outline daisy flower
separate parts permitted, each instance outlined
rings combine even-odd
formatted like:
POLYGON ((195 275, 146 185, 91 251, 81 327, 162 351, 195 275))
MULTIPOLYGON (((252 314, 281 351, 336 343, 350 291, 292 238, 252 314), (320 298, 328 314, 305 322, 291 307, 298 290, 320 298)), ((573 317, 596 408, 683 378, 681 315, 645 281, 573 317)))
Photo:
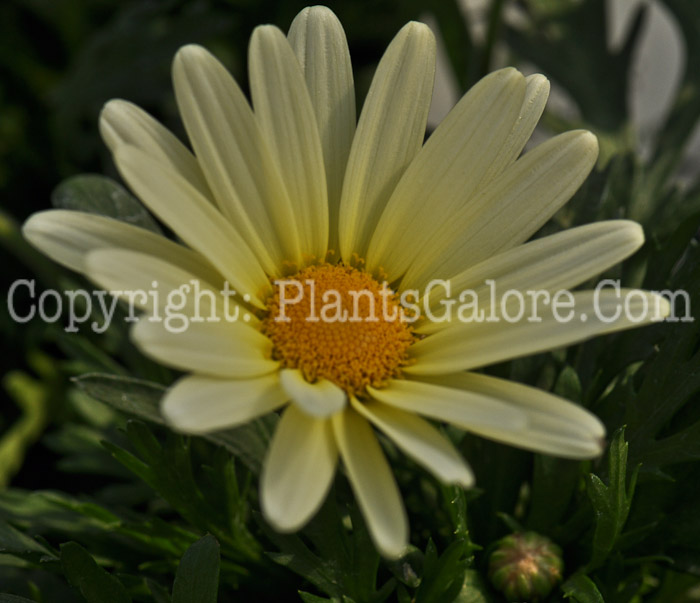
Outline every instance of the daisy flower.
POLYGON ((627 312, 619 314, 620 291, 571 293, 578 317, 565 323, 549 305, 530 321, 531 301, 526 316, 514 321, 497 320, 512 313, 513 304, 494 301, 489 280, 500 290, 553 292, 574 287, 632 254, 644 241, 639 225, 623 220, 596 223, 526 242, 576 191, 597 160, 597 141, 590 132, 572 130, 521 154, 546 104, 548 80, 507 68, 486 76, 465 95, 424 144, 435 66, 435 41, 428 27, 413 21, 398 32, 379 64, 357 121, 351 60, 342 26, 329 8, 311 7, 298 14, 287 36, 273 25, 255 29, 249 47, 251 104, 222 64, 201 46, 184 46, 173 60, 175 96, 192 150, 141 109, 121 99, 108 102, 100 116, 100 131, 124 180, 149 209, 179 237, 181 244, 112 218, 55 209, 33 215, 23 227, 27 239, 52 258, 117 294, 158 289, 182 294, 180 308, 196 318, 182 331, 161 320, 170 297, 132 299, 147 311, 132 329, 132 338, 146 355, 186 373, 164 395, 162 413, 173 428, 193 435, 224 429, 274 411, 281 414, 260 478, 261 507, 268 522, 279 531, 296 531, 312 517, 326 497, 340 459, 379 552, 390 557, 400 556, 408 541, 407 519, 398 487, 374 431, 380 431, 408 456, 445 482, 467 487, 473 483, 472 471, 434 422, 447 422, 481 436, 530 450, 576 459, 596 457, 604 447, 604 427, 594 415, 572 403, 533 388, 473 372, 487 365, 559 347, 653 320, 643 309, 651 304, 667 314, 669 305, 653 293, 635 291, 627 312), (491 320, 458 320, 457 306, 443 320, 428 320, 406 310, 401 295, 415 289, 423 306, 436 312, 448 307, 445 286, 428 286, 438 278, 449 282, 453 292, 471 290, 472 301, 495 313, 491 320), (345 321, 342 313, 355 302, 357 313, 345 321), (208 320, 234 312, 238 320, 208 320), (233 301, 223 282, 238 293, 233 301))

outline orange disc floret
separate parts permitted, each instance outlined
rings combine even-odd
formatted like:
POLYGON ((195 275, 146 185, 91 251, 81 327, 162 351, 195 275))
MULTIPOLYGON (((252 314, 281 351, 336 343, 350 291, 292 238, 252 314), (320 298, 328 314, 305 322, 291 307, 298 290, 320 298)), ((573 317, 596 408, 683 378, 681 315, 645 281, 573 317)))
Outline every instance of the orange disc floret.
POLYGON ((362 394, 367 386, 382 387, 391 377, 396 377, 407 362, 407 351, 414 339, 409 323, 403 319, 402 309, 394 293, 367 273, 343 264, 324 263, 307 267, 293 276, 275 281, 273 293, 267 303, 267 313, 262 322, 261 330, 273 342, 273 357, 285 367, 299 369, 310 383, 324 377, 352 395, 362 394))

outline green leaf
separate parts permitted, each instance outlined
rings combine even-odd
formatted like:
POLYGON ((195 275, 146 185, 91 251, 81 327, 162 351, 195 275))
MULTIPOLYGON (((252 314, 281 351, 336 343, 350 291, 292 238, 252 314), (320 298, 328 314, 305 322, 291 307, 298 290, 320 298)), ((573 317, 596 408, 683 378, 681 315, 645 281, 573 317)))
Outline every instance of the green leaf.
POLYGON ((144 423, 129 420, 125 431, 139 456, 108 442, 103 443, 115 458, 167 500, 182 516, 194 525, 204 525, 212 519, 212 510, 206 503, 198 488, 193 475, 189 441, 180 436, 171 434, 163 447, 144 423))
POLYGON ((322 558, 335 560, 339 567, 352 567, 352 572, 337 571, 339 583, 343 586, 344 600, 348 598, 358 601, 382 601, 387 597, 382 593, 394 591, 393 580, 386 582, 379 592, 375 590, 380 559, 369 533, 367 526, 358 508, 354 505, 348 509, 353 531, 349 534, 344 531, 343 521, 335 501, 331 499, 328 505, 324 505, 317 516, 318 524, 326 538, 322 551, 334 551, 332 557, 324 552, 322 558), (339 549, 338 542, 344 542, 346 546, 339 549))
MULTIPOLYGON (((104 349, 81 334, 73 332, 67 332, 62 329, 57 331, 54 336, 56 343, 64 353, 71 361, 82 364, 86 368, 75 372, 88 373, 104 373, 116 375, 126 375, 127 371, 104 349)), ((103 325, 102 321, 107 319, 103 318, 99 321, 103 325)), ((115 317, 114 322, 118 322, 115 317)), ((101 339, 100 343, 104 343, 101 339)))
POLYGON ((463 587, 465 574, 469 560, 464 558, 465 550, 469 550, 468 543, 461 539, 454 541, 438 558, 436 548, 430 539, 426 552, 421 583, 416 593, 415 599, 416 603, 439 603, 443 601, 453 601, 463 587))
POLYGON ((568 579, 562 586, 565 598, 571 598, 578 603, 605 603, 603 597, 595 584, 587 575, 579 573, 568 579))
POLYGON ((29 525, 38 531, 48 530, 75 534, 89 529, 92 522, 77 514, 58 505, 54 499, 60 495, 54 492, 26 491, 15 488, 0 491, 0 514, 24 525, 29 525))
POLYGON ((150 592, 153 597, 155 603, 171 603, 171 598, 170 594, 163 586, 151 579, 147 578, 146 583, 150 592))
POLYGON ((218 539, 225 552, 227 563, 222 569, 231 581, 235 580, 232 574, 248 574, 249 570, 233 561, 258 561, 261 548, 248 530, 244 517, 249 512, 244 498, 247 488, 242 493, 232 481, 232 466, 220 460, 215 466, 203 468, 193 462, 192 447, 195 442, 211 455, 211 447, 202 441, 197 442, 178 434, 166 433, 163 441, 155 436, 147 424, 130 419, 126 426, 126 433, 132 445, 134 453, 106 441, 102 443, 114 457, 162 497, 178 513, 190 524, 202 532, 210 532, 218 539), (212 487, 212 479, 219 482, 216 487, 212 487))
POLYGON ((125 588, 118 579, 100 567, 86 550, 75 542, 69 542, 61 545, 61 562, 64 573, 71 585, 79 591, 88 603, 130 603, 131 599, 125 588))
POLYGON ((580 402, 582 395, 582 387, 576 370, 567 364, 558 376, 554 389, 554 393, 569 400, 580 402))
POLYGON ((80 211, 110 217, 149 230, 158 234, 162 234, 161 229, 141 203, 119 184, 111 179, 104 176, 93 174, 83 174, 68 178, 59 184, 52 193, 52 203, 56 208, 80 211))
MULTIPOLYGON (((164 424, 164 420, 159 411, 159 402, 166 390, 162 385, 139 379, 100 373, 90 373, 73 379, 76 386, 92 397, 116 409, 153 423, 164 424)), ((226 430, 202 435, 205 439, 228 450, 238 458, 255 474, 259 474, 278 418, 276 414, 272 413, 241 426, 226 430)))
POLYGON ((601 566, 613 549, 622 531, 628 516, 635 487, 638 469, 634 470, 627 485, 627 465, 628 445, 624 438, 624 428, 620 428, 615 434, 609 450, 609 485, 605 485, 603 481, 595 474, 590 474, 587 491, 595 513, 596 523, 593 539, 592 553, 588 568, 594 569, 601 566))
MULTIPOLYGON (((643 472, 660 474, 673 465, 700 460, 700 423, 697 416, 688 413, 700 390, 700 352, 697 347, 700 336, 700 320, 686 320, 684 305, 691 311, 700 306, 700 247, 687 244, 697 228, 697 220, 678 227, 678 240, 669 241, 669 249, 661 248, 661 255, 651 256, 644 288, 686 291, 690 299, 683 305, 678 298, 674 304, 676 321, 644 329, 644 335, 657 328, 657 353, 646 363, 635 382, 630 385, 631 392, 612 391, 611 398, 619 397, 624 411, 630 448, 630 462, 641 463, 643 472)), ((639 336, 635 339, 630 332, 625 338, 630 347, 637 345, 639 336)))
POLYGON ((576 461, 561 459, 545 455, 536 455, 534 461, 531 498, 529 512, 526 524, 532 530, 557 536, 554 532, 560 529, 567 516, 567 509, 577 489, 579 481, 583 474, 580 463, 576 461))
POLYGON ((408 592, 406 588, 399 584, 396 590, 397 599, 398 603, 414 603, 412 597, 408 592))
POLYGON ((224 447, 243 462, 250 471, 257 475, 259 473, 277 423, 279 419, 278 415, 271 413, 245 424, 235 428, 204 435, 205 439, 213 443, 224 447))
POLYGON ((173 588, 172 603, 216 603, 218 599, 218 592, 220 561, 220 550, 218 541, 211 535, 206 535, 188 548, 181 560, 176 573, 173 588))
POLYGON ((470 569, 465 572, 463 585, 461 590, 454 600, 454 603, 491 603, 493 599, 486 584, 477 570, 470 569))
POLYGON ((266 534, 282 552, 278 553, 268 553, 269 557, 275 562, 302 576, 320 590, 332 597, 339 598, 342 593, 336 582, 332 568, 327 567, 323 560, 316 556, 298 536, 277 534, 265 525, 263 528, 266 534))
POLYGON ((301 591, 297 591, 300 597, 304 603, 335 603, 341 601, 337 598, 326 598, 317 596, 307 592, 301 591))
POLYGON ((467 510, 468 502, 468 496, 474 496, 474 491, 469 494, 462 488, 457 486, 440 484, 440 488, 443 499, 443 506, 447 512, 451 520, 454 538, 462 540, 463 546, 462 555, 466 558, 472 558, 473 552, 481 549, 482 547, 472 542, 468 524, 468 514, 467 510))
POLYGON ((5 521, 0 521, 0 553, 5 553, 15 555, 27 559, 31 559, 38 560, 43 557, 54 557, 53 553, 41 544, 13 527, 5 521))
POLYGON ((22 597, 10 594, 4 594, 0 593, 0 603, 36 603, 29 599, 22 597))
POLYGON ((159 412, 159 401, 165 390, 163 386, 150 382, 133 378, 97 373, 92 373, 73 378, 73 381, 77 387, 92 397, 118 410, 161 425, 164 422, 159 412))
POLYGON ((339 507, 333 495, 329 495, 317 514, 304 529, 305 541, 297 536, 276 534, 268 525, 261 524, 267 535, 277 546, 280 552, 267 554, 275 561, 303 577, 334 601, 348 600, 371 603, 383 601, 395 590, 396 580, 388 579, 377 591, 377 574, 380 560, 359 510, 353 505, 348 510, 352 530, 348 531, 343 507, 339 507))

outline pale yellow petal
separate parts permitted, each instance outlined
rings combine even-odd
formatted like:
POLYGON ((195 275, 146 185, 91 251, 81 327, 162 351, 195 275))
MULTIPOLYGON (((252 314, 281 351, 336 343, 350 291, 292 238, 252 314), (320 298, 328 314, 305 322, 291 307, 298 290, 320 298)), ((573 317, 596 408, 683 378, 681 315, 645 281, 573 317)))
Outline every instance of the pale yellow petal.
POLYGON ((434 474, 445 483, 454 483, 466 488, 474 483, 474 476, 467 464, 451 443, 426 421, 411 413, 407 413, 387 405, 371 401, 359 402, 354 397, 351 401, 356 411, 370 421, 390 438, 405 454, 434 474))
POLYGON ((605 448, 605 440, 576 439, 569 434, 561 431, 561 427, 555 420, 547 421, 543 419, 520 432, 513 432, 497 428, 489 429, 475 429, 474 433, 489 439, 516 447, 557 457, 573 459, 591 459, 600 456, 605 448))
POLYGON ((329 224, 327 192, 322 148, 316 119, 302 71, 291 47, 285 36, 278 28, 269 25, 256 28, 251 38, 249 53, 249 68, 251 91, 256 118, 275 158, 294 209, 297 230, 302 243, 302 252, 305 257, 324 259, 327 249, 329 224))
POLYGON ((99 120, 100 133, 107 146, 114 152, 118 147, 126 144, 138 147, 155 159, 168 164, 183 177, 206 198, 213 201, 212 194, 196 159, 192 153, 166 128, 145 111, 132 103, 119 99, 110 100, 103 108, 99 120))
POLYGON ((333 480, 337 464, 338 452, 330 420, 311 417, 292 404, 284 412, 273 437, 263 468, 260 485, 262 511, 266 519, 277 531, 286 532, 298 530, 316 513, 325 498, 333 480))
POLYGON ((442 320, 447 308, 451 309, 451 320, 457 320, 455 306, 459 304, 459 296, 466 291, 470 292, 464 299, 474 300, 475 305, 481 308, 489 308, 492 292, 501 295, 508 291, 553 292, 573 288, 621 261, 636 251, 644 242, 643 230, 637 223, 625 220, 609 220, 590 224, 566 230, 556 234, 529 242, 488 259, 449 279, 450 298, 456 302, 451 307, 445 286, 438 283, 424 290, 430 301, 430 306, 435 316, 441 317, 439 321, 427 320, 416 329, 423 335, 445 328, 448 322, 442 320))
POLYGON ((342 410, 346 405, 347 397, 344 391, 328 380, 320 379, 313 383, 309 383, 298 369, 283 369, 280 373, 280 382, 292 401, 307 414, 317 417, 328 417, 342 410))
MULTIPOLYGON (((163 259, 139 252, 116 248, 96 249, 86 255, 85 262, 85 272, 86 276, 108 291, 121 298, 148 312, 155 313, 154 308, 160 311, 163 316, 169 307, 172 312, 176 309, 189 317, 225 316, 227 309, 224 305, 224 298, 219 290, 212 285, 199 279, 191 273, 163 259)), ((233 315, 237 306, 237 298, 229 297, 228 312, 233 315)), ((257 324, 258 319, 250 314, 251 323, 257 324)))
POLYGON ((341 24, 333 12, 325 6, 312 6, 302 10, 293 21, 289 31, 288 37, 303 71, 315 114, 323 151, 329 206, 329 248, 338 252, 338 223, 339 207, 343 181, 356 124, 355 94, 351 61, 346 38, 341 24))
POLYGON ((391 43, 379 64, 363 107, 351 149, 343 185, 340 208, 340 254, 345 261, 351 260, 354 254, 364 257, 377 221, 401 176, 422 146, 432 92, 435 66, 435 39, 427 26, 413 22, 403 27, 391 43))
POLYGON ((272 343, 256 329, 242 322, 229 322, 220 315, 217 322, 207 322, 210 317, 200 314, 203 322, 193 322, 191 315, 172 311, 166 314, 156 316, 146 315, 141 317, 131 330, 131 338, 146 355, 165 365, 181 370, 215 377, 232 378, 248 378, 263 375, 278 370, 280 364, 270 359, 272 343), (178 320, 181 314, 186 320, 178 320))
POLYGON ((413 288, 433 278, 448 278, 485 259, 522 243, 538 230, 575 192, 588 175, 594 164, 598 153, 597 139, 588 131, 571 131, 552 138, 525 154, 513 164, 498 178, 490 183, 459 211, 449 217, 433 245, 424 247, 402 280, 402 287, 413 288))
POLYGON ((458 373, 427 379, 431 383, 464 390, 493 397, 513 406, 527 415, 527 425, 523 430, 517 431, 495 427, 474 426, 471 431, 478 434, 519 447, 544 453, 569 458, 591 458, 599 455, 604 449, 605 428, 597 417, 583 408, 569 401, 537 389, 513 382, 475 373, 458 373))
POLYGON ((391 469, 371 428, 367 421, 351 409, 333 416, 332 421, 337 444, 354 493, 366 522, 371 537, 379 552, 385 557, 398 558, 404 553, 408 543, 408 521, 399 490, 392 474, 391 469))
POLYGON ((525 415, 521 411, 490 396, 480 394, 413 380, 403 380, 399 379, 390 382, 387 386, 380 389, 368 388, 370 395, 376 400, 408 413, 414 413, 453 424, 464 429, 470 429, 476 425, 489 428, 500 427, 513 430, 522 429, 526 424, 525 415))
POLYGON ((443 239, 445 228, 481 188, 492 180, 514 159, 511 133, 519 116, 526 88, 525 77, 513 68, 506 68, 489 75, 472 87, 434 132, 403 175, 380 218, 367 253, 367 266, 370 271, 380 267, 393 279, 402 275, 426 246, 434 246, 436 238, 443 239))
POLYGON ((209 185, 222 211, 258 258, 268 274, 277 274, 284 261, 301 261, 300 242, 295 225, 295 218, 290 200, 269 148, 266 144, 249 104, 235 81, 221 63, 202 47, 189 44, 178 51, 173 64, 173 79, 178 106, 191 142, 209 185))
POLYGON ((117 149, 114 157, 121 174, 142 201, 180 236, 184 242, 207 258, 239 293, 249 295, 252 303, 262 308, 264 304, 260 300, 270 289, 269 281, 256 257, 236 230, 187 181, 169 167, 155 160, 136 147, 125 146, 117 149))
POLYGON ((245 423, 279 408, 287 401, 287 396, 279 385, 277 373, 250 379, 231 380, 199 376, 190 376, 182 378, 166 392, 161 404, 161 412, 166 420, 174 429, 188 433, 199 434, 221 430, 245 423))
POLYGON ((661 320, 670 313, 669 302, 656 293, 624 289, 618 290, 602 289, 597 291, 584 291, 571 294, 572 300, 562 295, 556 302, 545 305, 541 302, 535 309, 527 297, 522 307, 505 309, 511 320, 501 319, 491 322, 486 320, 467 323, 457 322, 415 343, 410 350, 416 362, 405 368, 405 372, 415 375, 438 375, 476 368, 499 362, 566 346, 600 335, 661 320))
POLYGON ((24 224, 22 230, 24 237, 34 246, 55 261, 75 271, 84 273, 86 256, 91 251, 107 248, 121 248, 153 256, 169 262, 190 273, 195 277, 218 286, 222 280, 221 276, 204 257, 194 251, 147 230, 112 218, 70 210, 48 210, 33 214, 24 224))
POLYGON ((504 167, 516 160, 530 138, 543 112, 549 96, 550 84, 546 77, 540 74, 533 74, 525 78, 526 84, 525 96, 517 119, 504 147, 505 159, 504 167))

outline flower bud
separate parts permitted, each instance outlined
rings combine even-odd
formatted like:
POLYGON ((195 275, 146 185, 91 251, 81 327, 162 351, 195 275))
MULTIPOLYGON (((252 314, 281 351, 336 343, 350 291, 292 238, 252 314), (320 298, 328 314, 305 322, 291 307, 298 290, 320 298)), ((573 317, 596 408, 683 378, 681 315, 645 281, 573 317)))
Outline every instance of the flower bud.
POLYGON ((535 602, 544 600, 561 580, 563 571, 563 565, 561 548, 545 537, 533 532, 513 533, 499 540, 489 559, 489 577, 494 587, 505 595, 507 600, 513 602, 518 601, 535 602))

